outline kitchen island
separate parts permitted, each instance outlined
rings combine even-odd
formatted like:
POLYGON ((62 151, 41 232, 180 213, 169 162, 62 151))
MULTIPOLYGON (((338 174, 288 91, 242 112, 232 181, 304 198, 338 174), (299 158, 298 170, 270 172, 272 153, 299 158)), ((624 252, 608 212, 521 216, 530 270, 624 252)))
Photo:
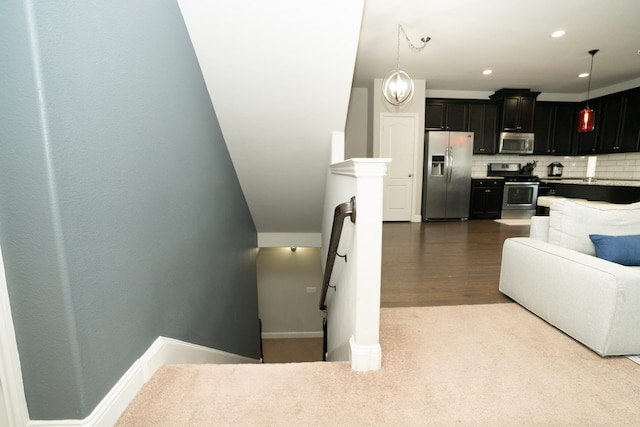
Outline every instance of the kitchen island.
POLYGON ((640 201, 640 180, 623 180, 599 179, 589 182, 582 179, 575 178, 557 179, 542 178, 540 182, 555 186, 555 196, 571 198, 576 198, 594 201, 603 201, 613 203, 632 203, 640 201))

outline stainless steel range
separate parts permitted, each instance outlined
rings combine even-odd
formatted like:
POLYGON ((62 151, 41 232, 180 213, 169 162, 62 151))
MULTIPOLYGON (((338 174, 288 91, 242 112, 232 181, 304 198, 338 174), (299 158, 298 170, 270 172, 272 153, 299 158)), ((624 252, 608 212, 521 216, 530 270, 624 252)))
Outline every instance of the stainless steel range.
POLYGON ((501 218, 506 219, 523 219, 532 217, 536 212, 539 177, 534 175, 524 173, 520 163, 489 163, 488 167, 487 176, 492 177, 502 177, 505 181, 501 214, 501 218))

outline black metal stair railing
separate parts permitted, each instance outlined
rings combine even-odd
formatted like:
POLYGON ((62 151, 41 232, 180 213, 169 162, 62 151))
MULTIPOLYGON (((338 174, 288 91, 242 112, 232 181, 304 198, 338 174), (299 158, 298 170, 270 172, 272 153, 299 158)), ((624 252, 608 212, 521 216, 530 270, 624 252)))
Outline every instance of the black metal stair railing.
MULTIPOLYGON (((336 257, 341 256, 337 252, 341 236, 345 217, 349 216, 352 223, 355 223, 356 217, 355 196, 348 202, 340 204, 335 208, 327 259, 323 279, 322 291, 319 306, 321 311, 327 311, 326 301, 327 293, 330 286, 330 281, 336 257)), ((327 340, 327 318, 323 318, 323 351, 322 360, 325 361, 328 349, 327 340)), ((343 256, 346 260, 346 255, 343 256)))
MULTIPOLYGON (((333 224, 331 227, 331 238, 329 241, 329 251, 327 254, 327 262, 324 268, 324 276, 322 280, 322 293, 320 297, 320 310, 327 312, 327 291, 331 288, 336 288, 329 284, 337 256, 344 257, 346 261, 347 255, 338 255, 338 247, 342 233, 342 229, 345 217, 351 217, 351 222, 356 223, 356 198, 354 195, 349 201, 338 205, 333 213, 333 224)), ((328 328, 326 315, 322 322, 322 360, 327 360, 327 332, 328 328)))
POLYGON ((351 219, 351 223, 355 223, 356 217, 355 200, 355 196, 348 201, 339 205, 335 208, 327 259, 323 279, 322 291, 319 306, 321 311, 327 311, 326 300, 327 292, 330 285, 330 280, 335 262, 336 256, 338 256, 337 250, 342 232, 344 220, 348 215, 351 219))

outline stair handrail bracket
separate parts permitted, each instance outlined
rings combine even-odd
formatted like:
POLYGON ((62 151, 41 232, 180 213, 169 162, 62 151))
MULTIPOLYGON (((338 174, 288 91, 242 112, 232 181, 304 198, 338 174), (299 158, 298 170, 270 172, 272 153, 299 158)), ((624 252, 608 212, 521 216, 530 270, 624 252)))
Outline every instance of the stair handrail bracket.
MULTIPOLYGON (((335 207, 328 251, 324 273, 321 296, 319 306, 320 310, 327 311, 326 301, 328 289, 331 287, 330 282, 336 257, 341 255, 337 254, 345 218, 350 217, 351 222, 355 224, 356 220, 356 199, 354 195, 349 202, 342 203, 335 207)), ((346 255, 344 255, 346 261, 346 255)))

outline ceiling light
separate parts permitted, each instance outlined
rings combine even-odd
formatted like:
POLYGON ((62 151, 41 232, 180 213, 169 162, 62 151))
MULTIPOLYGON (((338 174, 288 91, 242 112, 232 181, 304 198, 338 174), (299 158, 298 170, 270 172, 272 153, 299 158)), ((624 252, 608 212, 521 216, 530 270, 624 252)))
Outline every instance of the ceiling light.
POLYGON ((492 70, 488 69, 484 70, 483 73, 484 75, 488 75, 492 74, 492 70))
POLYGON ((564 36, 566 33, 566 31, 562 30, 556 30, 558 31, 553 32, 551 36, 554 38, 558 38, 564 36))
POLYGON ((401 70, 399 65, 400 47, 400 32, 402 31, 411 48, 416 51, 421 51, 431 39, 430 37, 423 37, 420 39, 423 45, 418 47, 413 44, 408 37, 402 25, 398 25, 397 46, 397 67, 386 75, 383 81, 383 94, 387 102, 396 106, 402 105, 408 102, 412 99, 414 91, 414 83, 407 73, 401 70))
POLYGON ((578 132, 590 132, 594 130, 595 126, 595 111, 588 106, 589 98, 590 94, 591 76, 593 67, 593 63, 594 55, 598 52, 597 48, 588 52, 591 56, 591 64, 590 68, 589 77, 586 105, 584 109, 580 111, 578 118, 578 132))
POLYGON ((589 76, 591 74, 587 73, 582 73, 577 76, 580 78, 584 78, 589 76))

